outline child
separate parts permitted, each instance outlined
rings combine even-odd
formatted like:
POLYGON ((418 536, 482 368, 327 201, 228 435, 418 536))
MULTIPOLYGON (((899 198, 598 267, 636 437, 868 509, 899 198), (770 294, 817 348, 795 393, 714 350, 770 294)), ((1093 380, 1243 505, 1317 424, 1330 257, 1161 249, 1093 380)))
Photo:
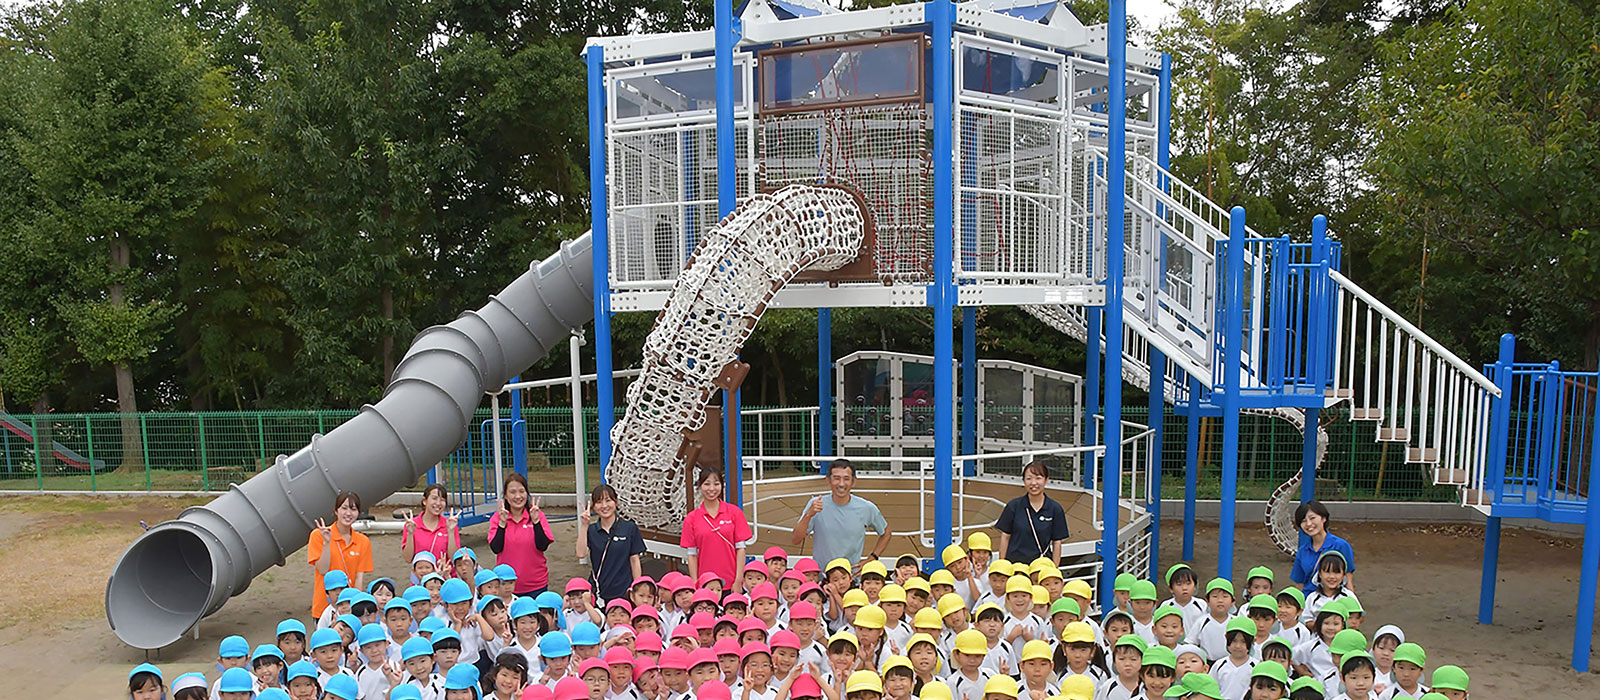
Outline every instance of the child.
POLYGON ((988 534, 981 532, 974 532, 967 537, 967 550, 972 570, 977 571, 986 570, 992 557, 993 549, 991 539, 988 534))
POLYGON ((410 638, 414 622, 411 606, 405 598, 395 597, 390 599, 383 612, 383 622, 388 636, 392 644, 391 655, 395 661, 399 661, 400 646, 410 638))
POLYGON ((976 630, 966 630, 956 635, 953 654, 955 669, 946 679, 955 700, 983 700, 985 684, 994 673, 984 667, 985 658, 990 650, 983 633, 976 630))
MULTIPOLYGON (((941 560, 950 576, 951 591, 961 597, 967 606, 971 607, 982 599, 985 592, 976 579, 975 568, 969 555, 958 545, 952 544, 945 547, 941 552, 941 560)), ((1006 570, 1007 577, 1011 573, 1007 565, 1006 570)))
POLYGON ((128 683, 130 700, 164 700, 166 691, 162 671, 157 667, 147 662, 133 668, 128 675, 128 683))
POLYGON ((635 609, 641 606, 655 606, 659 600, 659 588, 655 580, 647 575, 641 575, 632 582, 628 594, 628 599, 635 609))
POLYGON ((1061 700, 1092 700, 1095 690, 1093 683, 1087 677, 1079 675, 1066 678, 1061 681, 1061 700))
MULTIPOLYGON (((781 630, 772 636, 770 646, 774 678, 786 678, 793 669, 801 664, 801 639, 790 630, 781 630)), ((821 658, 825 658, 825 649, 821 650, 821 658)), ((821 664, 813 664, 819 668, 821 664)), ((815 645, 815 641, 808 644, 815 645)))
POLYGON ((764 552, 763 559, 766 565, 767 580, 771 582, 779 582, 788 570, 788 554, 783 548, 776 546, 771 546, 764 552))
POLYGON ((350 605, 350 613, 359 619, 361 625, 378 623, 380 610, 375 597, 366 593, 358 592, 350 605))
POLYGON ((717 655, 713 650, 703 648, 690 653, 689 674, 691 687, 698 693, 700 689, 714 682, 720 683, 721 670, 718 661, 717 655))
POLYGON ((1381 700, 1392 700, 1396 697, 1405 696, 1419 699, 1430 690, 1419 682, 1426 665, 1426 654, 1422 647, 1414 643, 1406 642, 1396 647, 1393 653, 1393 682, 1380 696, 1381 700))
POLYGON ((917 633, 908 641, 907 660, 914 674, 912 694, 920 696, 927 684, 935 681, 946 667, 934 636, 924 633, 917 633))
MULTIPOLYGON (((986 639, 987 650, 983 664, 984 668, 992 674, 1009 675, 1015 667, 1018 657, 1018 649, 1001 637, 1006 624, 1006 613, 990 603, 979 607, 975 614, 975 627, 986 639)), ((1031 605, 1031 590, 1023 599, 1027 605, 1031 605)))
POLYGON ((1190 631, 1188 641, 1199 646, 1206 651, 1208 658, 1219 659, 1228 654, 1226 636, 1226 628, 1231 616, 1233 604, 1233 586, 1228 580, 1220 577, 1211 580, 1206 586, 1205 595, 1208 614, 1192 627, 1186 626, 1190 631))
MULTIPOLYGON (((654 700, 661 696, 662 688, 660 669, 651 661, 636 661, 633 673, 633 690, 635 697, 631 700, 654 700)), ((626 700, 626 696, 618 696, 626 700)))
POLYGON ((370 623, 362 626, 357 635, 356 642, 365 662, 354 670, 361 698, 380 697, 390 689, 391 683, 385 668, 389 660, 388 655, 389 642, 382 624, 370 623))
POLYGON ((858 588, 865 593, 870 603, 876 604, 878 600, 880 591, 887 582, 888 576, 887 568, 881 561, 871 560, 861 566, 858 588))
MULTIPOLYGON (((816 641, 816 633, 819 627, 817 607, 804 600, 796 602, 790 611, 789 632, 796 637, 796 648, 800 662, 816 664, 819 668, 825 665, 826 652, 824 646, 816 641)), ((777 632, 771 638, 773 645, 777 644, 777 632)), ((782 671, 786 674, 788 669, 783 667, 782 671)))
POLYGON ((1174 650, 1176 670, 1176 677, 1180 680, 1191 673, 1205 674, 1209 667, 1209 662, 1203 649, 1192 644, 1183 644, 1174 650))
POLYGON ((1051 645, 1052 649, 1059 643, 1060 636, 1066 625, 1081 619, 1081 612, 1075 601, 1067 598, 1058 598, 1051 605, 1048 611, 1048 619, 1051 627, 1050 634, 1045 641, 1051 645))
POLYGON ((256 682, 257 689, 274 688, 280 688, 282 675, 286 667, 282 651, 274 645, 260 645, 254 651, 251 658, 251 670, 256 682))
POLYGON ((667 595, 663 600, 660 611, 661 617, 661 634, 665 637, 670 637, 674 627, 687 617, 695 589, 693 582, 687 575, 677 572, 672 572, 663 576, 662 582, 667 591, 667 595))
POLYGON ((607 651, 603 657, 607 666, 607 684, 602 696, 603 700, 643 700, 643 697, 633 685, 638 665, 635 658, 625 647, 613 647, 607 651))
POLYGON ((1146 649, 1141 657, 1140 679, 1143 685, 1142 697, 1148 700, 1156 700, 1163 697, 1176 680, 1176 657, 1172 649, 1162 646, 1151 646, 1146 649))
POLYGON ((1259 660, 1262 648, 1272 636, 1272 629, 1275 623, 1278 612, 1277 602, 1270 594, 1257 594, 1244 604, 1242 613, 1254 626, 1254 632, 1252 657, 1259 660))
POLYGON ((599 657, 601 652, 601 635, 599 627, 592 622, 586 620, 574 626, 570 634, 570 640, 573 655, 579 664, 585 660, 599 657))
POLYGON ((993 604, 1001 606, 1005 604, 1005 590, 1014 572, 1014 568, 1008 560, 1000 559, 991 562, 987 570, 985 591, 976 598, 973 606, 988 604, 993 604))
POLYGON ((445 675, 445 679, 443 700, 477 700, 479 696, 479 685, 480 677, 478 672, 474 667, 462 665, 455 668, 445 675))
MULTIPOLYGON (((470 630, 479 635, 480 651, 480 664, 489 659, 496 659, 514 637, 510 623, 509 612, 500 597, 496 596, 479 599, 477 606, 477 611, 471 621, 470 630)), ((468 636, 463 631, 463 637, 468 636)))
POLYGON ((1053 601, 1061 598, 1065 582, 1060 569, 1053 565, 1044 568, 1041 572, 1039 582, 1047 591, 1047 600, 1053 601))
MULTIPOLYGON (((349 585, 348 575, 340 569, 330 569, 323 577, 323 583, 327 601, 337 601, 345 596, 345 591, 349 585)), ((331 625, 332 621, 340 614, 348 613, 348 599, 345 599, 346 606, 341 610, 335 610, 335 604, 331 603, 324 608, 318 616, 317 628, 321 629, 331 625)))
POLYGON ((1136 580, 1131 583, 1128 595, 1127 611, 1131 614, 1133 633, 1144 639, 1147 644, 1156 644, 1158 640, 1154 631, 1154 619, 1153 614, 1156 607, 1157 597, 1154 583, 1147 580, 1136 580))
POLYGON ((1185 622, 1184 617, 1180 609, 1172 605, 1164 605, 1157 608, 1152 614, 1152 633, 1155 638, 1154 644, 1175 650, 1183 641, 1185 636, 1185 622))
POLYGON ((626 625, 631 622, 633 611, 633 605, 625 598, 616 598, 606 602, 604 608, 603 619, 600 623, 606 630, 622 625, 626 625))
POLYGON ((721 679, 726 683, 732 683, 737 680, 740 668, 740 657, 741 645, 733 639, 724 639, 718 641, 713 648, 721 679))
POLYGON ((1003 618, 1002 638, 1018 652, 1023 644, 1035 638, 1044 622, 1041 618, 1033 613, 1033 584, 1026 576, 1016 575, 1009 578, 1004 587, 1005 594, 1004 599, 1006 614, 1003 618))
POLYGON ((1256 665, 1251 674, 1248 693, 1242 697, 1246 700, 1283 700, 1289 696, 1289 682, 1287 672, 1283 667, 1275 663, 1265 663, 1256 665))
POLYGON ((280 622, 276 629, 276 644, 282 653, 285 667, 306 658, 306 651, 307 631, 305 625, 297 619, 290 618, 280 622))
POLYGON ((753 618, 758 621, 767 636, 779 629, 778 615, 780 606, 777 587, 770 583, 761 583, 751 590, 751 613, 753 618))
POLYGON ((1353 651, 1342 656, 1339 667, 1340 679, 1346 691, 1331 700, 1374 700, 1375 696, 1372 691, 1376 671, 1372 656, 1364 651, 1353 651))
POLYGON ((1019 664, 1018 697, 1028 697, 1032 691, 1039 691, 1046 699, 1060 694, 1059 686, 1051 680, 1054 654, 1048 642, 1038 639, 1029 641, 1022 646, 1019 664))
POLYGON ((823 673, 824 684, 836 688, 841 686, 858 663, 860 646, 856 636, 849 632, 837 632, 827 640, 826 650, 828 666, 823 673))
POLYGON ((1301 617, 1302 622, 1307 622, 1315 618, 1322 607, 1335 600, 1354 596, 1344 588, 1347 565, 1344 555, 1337 550, 1331 549, 1322 554, 1317 561, 1316 570, 1315 589, 1306 595, 1306 602, 1301 617))
POLYGON ((384 609, 388 602, 395 597, 397 589, 393 580, 386 577, 380 577, 371 582, 367 586, 367 590, 368 594, 374 596, 377 606, 380 610, 384 609))
POLYGON ((905 582, 920 574, 920 561, 916 554, 910 553, 902 553, 895 561, 892 573, 893 582, 897 585, 904 586, 905 582))
POLYGON ((417 633, 422 622, 432 617, 433 604, 431 595, 426 587, 419 585, 413 585, 404 590, 399 597, 409 606, 412 622, 408 631, 413 634, 417 633))
POLYGON ((1236 617, 1228 621, 1225 628, 1225 644, 1226 656, 1217 660, 1209 669, 1209 673, 1217 682, 1224 695, 1229 698, 1241 697, 1250 690, 1253 667, 1255 663, 1252 659, 1252 652, 1254 648, 1255 626, 1249 619, 1236 617))
POLYGON ((661 682, 666 692, 665 700, 693 700, 693 695, 689 683, 689 657, 687 652, 675 647, 667 649, 662 653, 659 666, 661 682))
POLYGON ((1103 666, 1103 654, 1095 642, 1092 626, 1082 620, 1067 625, 1061 636, 1061 645, 1057 648, 1056 665, 1057 676, 1063 679, 1076 675, 1085 675, 1091 678, 1097 688, 1110 679, 1103 666))
POLYGON ((743 590, 747 591, 762 583, 775 583, 777 582, 768 580, 768 572, 765 567, 752 565, 746 567, 743 573, 743 590))
POLYGON ((1271 595, 1275 577, 1273 572, 1270 568, 1263 566, 1258 566, 1249 570, 1247 574, 1246 586, 1238 608, 1235 612, 1236 615, 1247 615, 1247 604, 1257 595, 1271 595))
POLYGON ((481 646, 482 636, 473 620, 476 616, 472 613, 472 598, 470 589, 467 583, 460 579, 450 579, 441 586, 440 594, 448 619, 448 628, 459 634, 460 652, 460 663, 475 665, 480 657, 479 650, 481 646))
POLYGON ((311 656, 317 667, 316 685, 325 690, 330 679, 343 674, 354 680, 354 674, 341 665, 345 652, 345 644, 338 632, 329 628, 318 630, 312 633, 309 643, 311 650, 311 656))
POLYGON ((907 606, 907 590, 897 584, 886 584, 879 594, 879 607, 885 612, 885 624, 884 628, 889 644, 896 653, 901 653, 913 632, 911 626, 905 618, 907 606))
POLYGON ((1127 634, 1117 639, 1112 648, 1112 666, 1115 676, 1110 681, 1100 685, 1095 695, 1095 700, 1130 700, 1140 694, 1140 679, 1143 663, 1143 653, 1147 645, 1142 637, 1135 634, 1127 634))
POLYGON ((514 568, 508 564, 497 564, 493 570, 500 583, 496 593, 501 599, 504 605, 508 607, 514 596, 514 591, 517 581, 517 574, 514 568))
POLYGON ((1123 635, 1133 633, 1133 620, 1129 614, 1121 610, 1112 609, 1103 620, 1100 630, 1101 634, 1097 640, 1103 649, 1109 650, 1109 642, 1118 639, 1123 635))
POLYGON ((423 698, 440 698, 443 694, 443 678, 433 672, 435 664, 433 657, 433 645, 420 637, 413 637, 402 644, 400 656, 402 665, 405 671, 405 679, 399 684, 413 686, 421 690, 423 698))
MULTIPOLYGON (((1095 608, 1089 601, 1093 596, 1093 592, 1090 586, 1085 580, 1075 579, 1065 584, 1062 591, 1063 595, 1074 601, 1079 607, 1082 618, 1086 621, 1090 620, 1095 608)), ((1093 625, 1089 625, 1096 635, 1096 643, 1105 644, 1100 628, 1093 625)))
POLYGON ((317 700, 321 695, 321 687, 318 681, 318 671, 316 665, 310 661, 304 659, 289 665, 286 672, 286 688, 292 700, 317 700))
POLYGON ((577 676, 586 686, 587 693, 582 697, 586 700, 604 700, 611 684, 611 672, 604 660, 600 658, 593 658, 583 661, 579 666, 577 676))
POLYGON ((800 590, 807 583, 803 575, 794 570, 788 570, 778 580, 778 588, 780 595, 780 611, 778 617, 779 621, 786 623, 788 619, 788 611, 799 599, 800 590))
POLYGON ((1396 625, 1386 625, 1379 628, 1373 639, 1370 652, 1373 656, 1376 668, 1375 681, 1373 691, 1375 695, 1380 695, 1389 687, 1393 685, 1393 673, 1394 651, 1404 640, 1404 632, 1396 625))
POLYGON ((1162 604, 1174 605, 1183 613, 1185 630, 1196 630, 1202 619, 1208 616, 1208 608, 1206 604, 1193 596, 1199 581, 1192 569, 1186 563, 1178 563, 1169 568, 1165 575, 1165 582, 1173 596, 1162 604))
POLYGON ((852 673, 845 684, 845 696, 847 700, 879 700, 883 697, 884 691, 881 679, 875 671, 863 670, 852 673))
POLYGON ((475 603, 487 598, 498 598, 501 582, 499 577, 493 569, 480 569, 474 575, 472 579, 475 603))
POLYGON ((421 584, 428 592, 433 607, 430 615, 444 622, 449 622, 448 616, 444 609, 444 604, 440 595, 445 579, 438 571, 423 577, 421 584))
POLYGON ((493 663, 484 674, 487 692, 483 695, 483 700, 514 700, 519 696, 521 691, 528 683, 527 669, 520 655, 508 653, 497 657, 493 663))
POLYGON ((748 615, 749 607, 749 600, 745 595, 731 591, 723 599, 721 604, 725 617, 736 622, 743 619, 748 615))
POLYGON ((1364 619, 1364 610, 1358 598, 1351 594, 1341 599, 1345 603, 1347 623, 1347 627, 1357 630, 1361 629, 1362 623, 1364 619))
POLYGON ((962 599, 957 594, 948 593, 938 601, 937 609, 942 621, 944 630, 939 639, 941 651, 946 657, 953 659, 954 642, 955 636, 969 628, 970 614, 962 599))
POLYGON ((1293 668, 1292 659, 1292 648, 1286 641, 1279 637, 1271 637, 1259 647, 1258 661, 1273 662, 1283 666, 1286 672, 1292 672, 1293 668))
MULTIPOLYGON (((217 663, 219 668, 225 675, 229 669, 238 668, 245 671, 246 676, 250 675, 248 670, 250 651, 248 643, 243 636, 232 635, 220 640, 217 663)), ((211 695, 215 698, 219 693, 220 679, 212 684, 211 695)))
POLYGON ((509 612, 514 639, 501 651, 514 651, 523 655, 531 674, 542 671, 542 665, 538 663, 538 642, 542 634, 547 631, 542 625, 544 618, 540 614, 536 603, 532 598, 523 597, 514 600, 509 612))
POLYGON ((1297 674, 1320 680, 1326 678, 1337 671, 1331 653, 1331 645, 1335 636, 1345 629, 1343 606, 1338 604, 1330 604, 1319 611, 1312 626, 1314 636, 1293 649, 1293 663, 1297 674))
POLYGON ((1016 700, 1018 693, 1018 682, 1009 675, 996 675, 989 678, 984 684, 982 700, 1016 700))
POLYGON ((1113 597, 1113 608, 1131 613, 1130 605, 1132 588, 1137 578, 1133 574, 1124 572, 1117 575, 1114 580, 1113 597))
POLYGON ((539 678, 536 682, 541 685, 552 686, 567 675, 573 653, 571 640, 564 632, 553 631, 542 636, 538 643, 540 659, 543 670, 539 678))
POLYGON ((1277 607, 1277 619, 1272 630, 1274 635, 1284 638, 1293 648, 1309 639, 1313 634, 1301 620, 1301 616, 1305 603, 1305 596, 1297 587, 1291 586, 1279 592, 1276 597, 1277 607))
POLYGON ((1324 688, 1320 682, 1315 679, 1307 677, 1302 677, 1294 680, 1290 686, 1290 700, 1325 700, 1324 688))
MULTIPOLYGON (((191 672, 183 674, 175 678, 171 688, 173 700, 208 700, 209 694, 208 686, 204 674, 191 672)), ((292 698, 292 700, 316 700, 320 694, 320 688, 317 688, 317 695, 292 698)))
MULTIPOLYGON (((929 582, 931 598, 935 601, 943 600, 943 596, 956 594, 955 578, 948 569, 940 569, 930 573, 929 582)), ((968 607, 963 597, 963 607, 968 607)))
POLYGON ((775 700, 777 687, 772 684, 773 672, 771 649, 763 643, 751 643, 743 646, 740 652, 738 680, 730 687, 734 697, 743 700, 775 700))
POLYGON ((1445 665, 1436 669, 1432 675, 1433 688, 1431 692, 1435 692, 1445 696, 1449 700, 1467 700, 1468 696, 1469 676, 1460 667, 1452 665, 1445 665))
MULTIPOLYGON (((1182 676, 1179 685, 1184 691, 1183 697, 1192 700, 1200 700, 1200 698, 1210 698, 1214 700, 1223 700, 1224 696, 1214 679, 1204 673, 1192 673, 1182 676)), ((1173 690, 1168 690, 1170 695, 1173 690)))
POLYGON ((447 677, 449 673, 459 662, 462 646, 460 636, 453 630, 445 628, 435 632, 431 639, 434 659, 438 675, 447 677))
POLYGON ((912 700, 915 692, 916 674, 908 658, 904 656, 895 655, 889 657, 882 668, 882 678, 886 700, 912 700))
POLYGON ((254 686, 255 679, 250 672, 242 667, 230 667, 222 673, 217 682, 215 696, 221 700, 252 700, 259 689, 254 686))

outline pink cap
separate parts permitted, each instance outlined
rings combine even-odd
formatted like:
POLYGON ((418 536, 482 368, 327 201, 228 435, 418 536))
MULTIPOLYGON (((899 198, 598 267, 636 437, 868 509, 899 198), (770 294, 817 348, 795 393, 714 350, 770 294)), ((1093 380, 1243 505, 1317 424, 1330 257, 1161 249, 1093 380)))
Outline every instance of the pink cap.
POLYGON ((642 605, 632 610, 632 618, 637 619, 641 617, 645 617, 659 621, 660 618, 658 610, 653 606, 649 605, 642 605))
POLYGON ((723 598, 722 603, 723 607, 736 604, 748 606, 750 599, 743 594, 739 593, 731 593, 723 598))
POLYGON ((826 594, 823 590, 820 585, 814 582, 806 581, 797 592, 797 597, 803 597, 810 592, 814 591, 823 595, 826 599, 826 594))
POLYGON ((689 653, 688 658, 688 668, 692 668, 705 664, 716 664, 718 654, 712 649, 703 647, 689 653))
POLYGON ((751 601, 759 600, 764 598, 773 600, 777 600, 778 596, 778 592, 775 585, 769 582, 763 582, 753 588, 750 595, 751 601))
POLYGON ((635 661, 633 675, 634 682, 637 683, 646 672, 658 670, 658 667, 654 661, 647 659, 639 659, 635 661))
POLYGON ((588 684, 579 678, 567 676, 557 681, 553 688, 553 700, 588 700, 589 695, 588 684))
POLYGON ((634 648, 639 651, 653 651, 659 653, 664 646, 663 640, 658 632, 652 631, 647 631, 636 633, 634 641, 634 648))
POLYGON ((663 584, 673 591, 692 589, 696 588, 694 580, 685 574, 678 572, 671 572, 663 577, 663 584), (671 578, 671 583, 666 582, 669 575, 671 578))
POLYGON ((789 616, 791 620, 802 619, 819 620, 819 615, 818 611, 814 605, 807 601, 802 600, 798 600, 789 608, 789 616))
POLYGON ((551 688, 547 686, 539 684, 534 684, 526 687, 522 692, 519 700, 550 700, 554 697, 551 688))
POLYGON ((719 577, 714 573, 710 572, 705 572, 700 574, 697 580, 698 585, 703 588, 712 582, 720 581, 719 577))
POLYGON ((592 591, 592 585, 588 580, 581 578, 572 578, 567 583, 565 589, 565 594, 570 594, 582 591, 592 591))
POLYGON ((691 605, 698 604, 702 602, 709 602, 715 605, 719 603, 716 593, 707 589, 703 589, 696 590, 691 600, 691 605))
POLYGON ((615 646, 607 651, 603 657, 605 662, 608 666, 613 665, 631 665, 635 662, 632 652, 624 646, 615 646))
MULTIPOLYGON (((746 632, 755 631, 759 631, 765 634, 767 630, 767 626, 758 618, 751 616, 739 621, 737 629, 738 634, 741 638, 746 632)), ((733 641, 730 639, 724 641, 733 641)))
POLYGON ((820 567, 814 559, 807 557, 797 562, 793 568, 801 574, 814 573, 820 573, 820 567))
POLYGON ((658 662, 659 668, 663 669, 682 670, 687 671, 690 667, 690 660, 689 653, 675 647, 670 647, 663 651, 658 662))
POLYGON ((647 575, 642 575, 633 580, 632 584, 630 584, 630 588, 644 583, 648 583, 653 587, 657 586, 657 582, 651 577, 647 575))
POLYGON ((725 624, 731 625, 736 631, 738 628, 739 620, 730 615, 724 615, 724 616, 717 618, 712 627, 713 631, 717 625, 718 626, 725 624))
POLYGON ((710 630, 715 624, 718 619, 710 613, 702 611, 694 614, 689 618, 688 623, 693 625, 698 630, 710 630))
POLYGON ((617 598, 606 602, 605 609, 608 611, 614 608, 620 608, 628 612, 631 616, 633 609, 632 603, 623 598, 617 598))
POLYGON ((695 697, 699 700, 732 700, 731 690, 727 684, 720 680, 712 679, 701 685, 695 692, 695 697))
POLYGON ((762 653, 770 656, 771 652, 769 645, 758 642, 751 642, 743 646, 740 650, 741 661, 745 661, 753 654, 762 653))
MULTIPOLYGON (((670 636, 672 640, 685 639, 698 640, 699 627, 691 621, 686 621, 675 626, 670 636)), ((636 646, 639 640, 636 636, 636 646)))
POLYGON ((717 641, 713 646, 712 653, 716 656, 731 655, 738 656, 740 653, 740 649, 736 640, 732 638, 725 638, 717 641))
POLYGON ((788 559, 788 554, 783 548, 776 546, 772 546, 767 549, 763 556, 763 560, 780 559, 788 559))
POLYGON ((803 673, 797 676, 794 682, 791 686, 790 697, 794 698, 803 697, 823 697, 822 689, 810 675, 811 674, 803 673))
POLYGON ((598 669, 605 670, 609 673, 608 665, 606 661, 598 657, 586 659, 579 664, 577 675, 580 677, 589 671, 598 669))
POLYGON ((803 584, 807 582, 807 580, 803 574, 793 568, 787 571, 780 577, 780 581, 787 580, 791 580, 799 582, 803 584))
POLYGON ((770 648, 788 648, 798 650, 802 647, 798 635, 788 629, 783 629, 776 632, 771 636, 770 643, 770 648))

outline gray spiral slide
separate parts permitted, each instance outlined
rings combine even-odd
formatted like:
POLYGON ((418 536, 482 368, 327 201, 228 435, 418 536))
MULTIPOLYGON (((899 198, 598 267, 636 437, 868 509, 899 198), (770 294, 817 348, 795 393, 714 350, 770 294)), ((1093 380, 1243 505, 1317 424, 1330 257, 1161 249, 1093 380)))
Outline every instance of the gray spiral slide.
POLYGON ((395 371, 382 400, 291 455, 278 457, 275 465, 204 506, 186 509, 178 518, 151 528, 125 550, 108 579, 105 602, 108 624, 122 641, 137 648, 152 649, 174 642, 203 618, 243 591, 256 576, 305 546, 316 519, 330 517, 336 493, 349 489, 370 504, 412 484, 466 439, 469 421, 485 395, 566 342, 572 330, 592 320, 593 278, 591 239, 586 233, 528 270, 477 311, 468 311, 447 325, 433 326, 419 334, 395 371))

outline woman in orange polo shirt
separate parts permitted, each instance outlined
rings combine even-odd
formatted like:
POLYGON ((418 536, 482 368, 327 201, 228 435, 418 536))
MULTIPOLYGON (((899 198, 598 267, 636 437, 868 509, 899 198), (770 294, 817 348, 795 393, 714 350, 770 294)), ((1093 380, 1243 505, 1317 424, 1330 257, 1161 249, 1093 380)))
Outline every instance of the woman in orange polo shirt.
POLYGON ((335 521, 331 526, 319 518, 316 529, 310 533, 308 545, 308 563, 314 568, 312 617, 320 616, 328 604, 323 586, 323 575, 334 568, 346 572, 353 587, 365 591, 364 574, 373 570, 371 543, 367 536, 354 531, 352 525, 361 515, 361 501, 357 494, 348 491, 337 494, 335 501, 335 521))

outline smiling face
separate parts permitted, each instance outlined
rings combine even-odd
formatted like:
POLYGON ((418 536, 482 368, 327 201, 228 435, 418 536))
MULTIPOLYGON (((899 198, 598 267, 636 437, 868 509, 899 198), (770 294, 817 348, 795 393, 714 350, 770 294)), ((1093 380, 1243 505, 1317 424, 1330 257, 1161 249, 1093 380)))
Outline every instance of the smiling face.
POLYGON ((353 500, 347 499, 338 505, 335 510, 335 515, 340 525, 348 529, 360 517, 360 510, 353 500))
POLYGON ((444 513, 447 503, 442 489, 430 488, 422 501, 425 511, 428 515, 438 517, 444 513))
POLYGON ((519 512, 525 508, 528 502, 528 493, 526 487, 522 485, 519 481, 509 480, 505 486, 504 498, 506 504, 514 513, 519 512))
POLYGON ((131 696, 132 700, 161 700, 164 691, 159 681, 152 677, 147 679, 143 685, 131 692, 131 696))
POLYGON ((1318 513, 1308 510, 1305 516, 1299 523, 1302 532, 1308 536, 1315 537, 1325 531, 1326 519, 1318 513))
POLYGON ((1026 491, 1030 497, 1042 495, 1048 480, 1044 475, 1032 470, 1028 470, 1024 472, 1023 481, 1026 491))
POLYGON ((701 479, 698 488, 702 504, 712 504, 720 501, 724 485, 721 475, 716 472, 707 472, 706 476, 701 479))
POLYGON ((835 467, 830 470, 827 478, 831 494, 836 500, 848 500, 855 481, 853 469, 842 467, 835 467))

